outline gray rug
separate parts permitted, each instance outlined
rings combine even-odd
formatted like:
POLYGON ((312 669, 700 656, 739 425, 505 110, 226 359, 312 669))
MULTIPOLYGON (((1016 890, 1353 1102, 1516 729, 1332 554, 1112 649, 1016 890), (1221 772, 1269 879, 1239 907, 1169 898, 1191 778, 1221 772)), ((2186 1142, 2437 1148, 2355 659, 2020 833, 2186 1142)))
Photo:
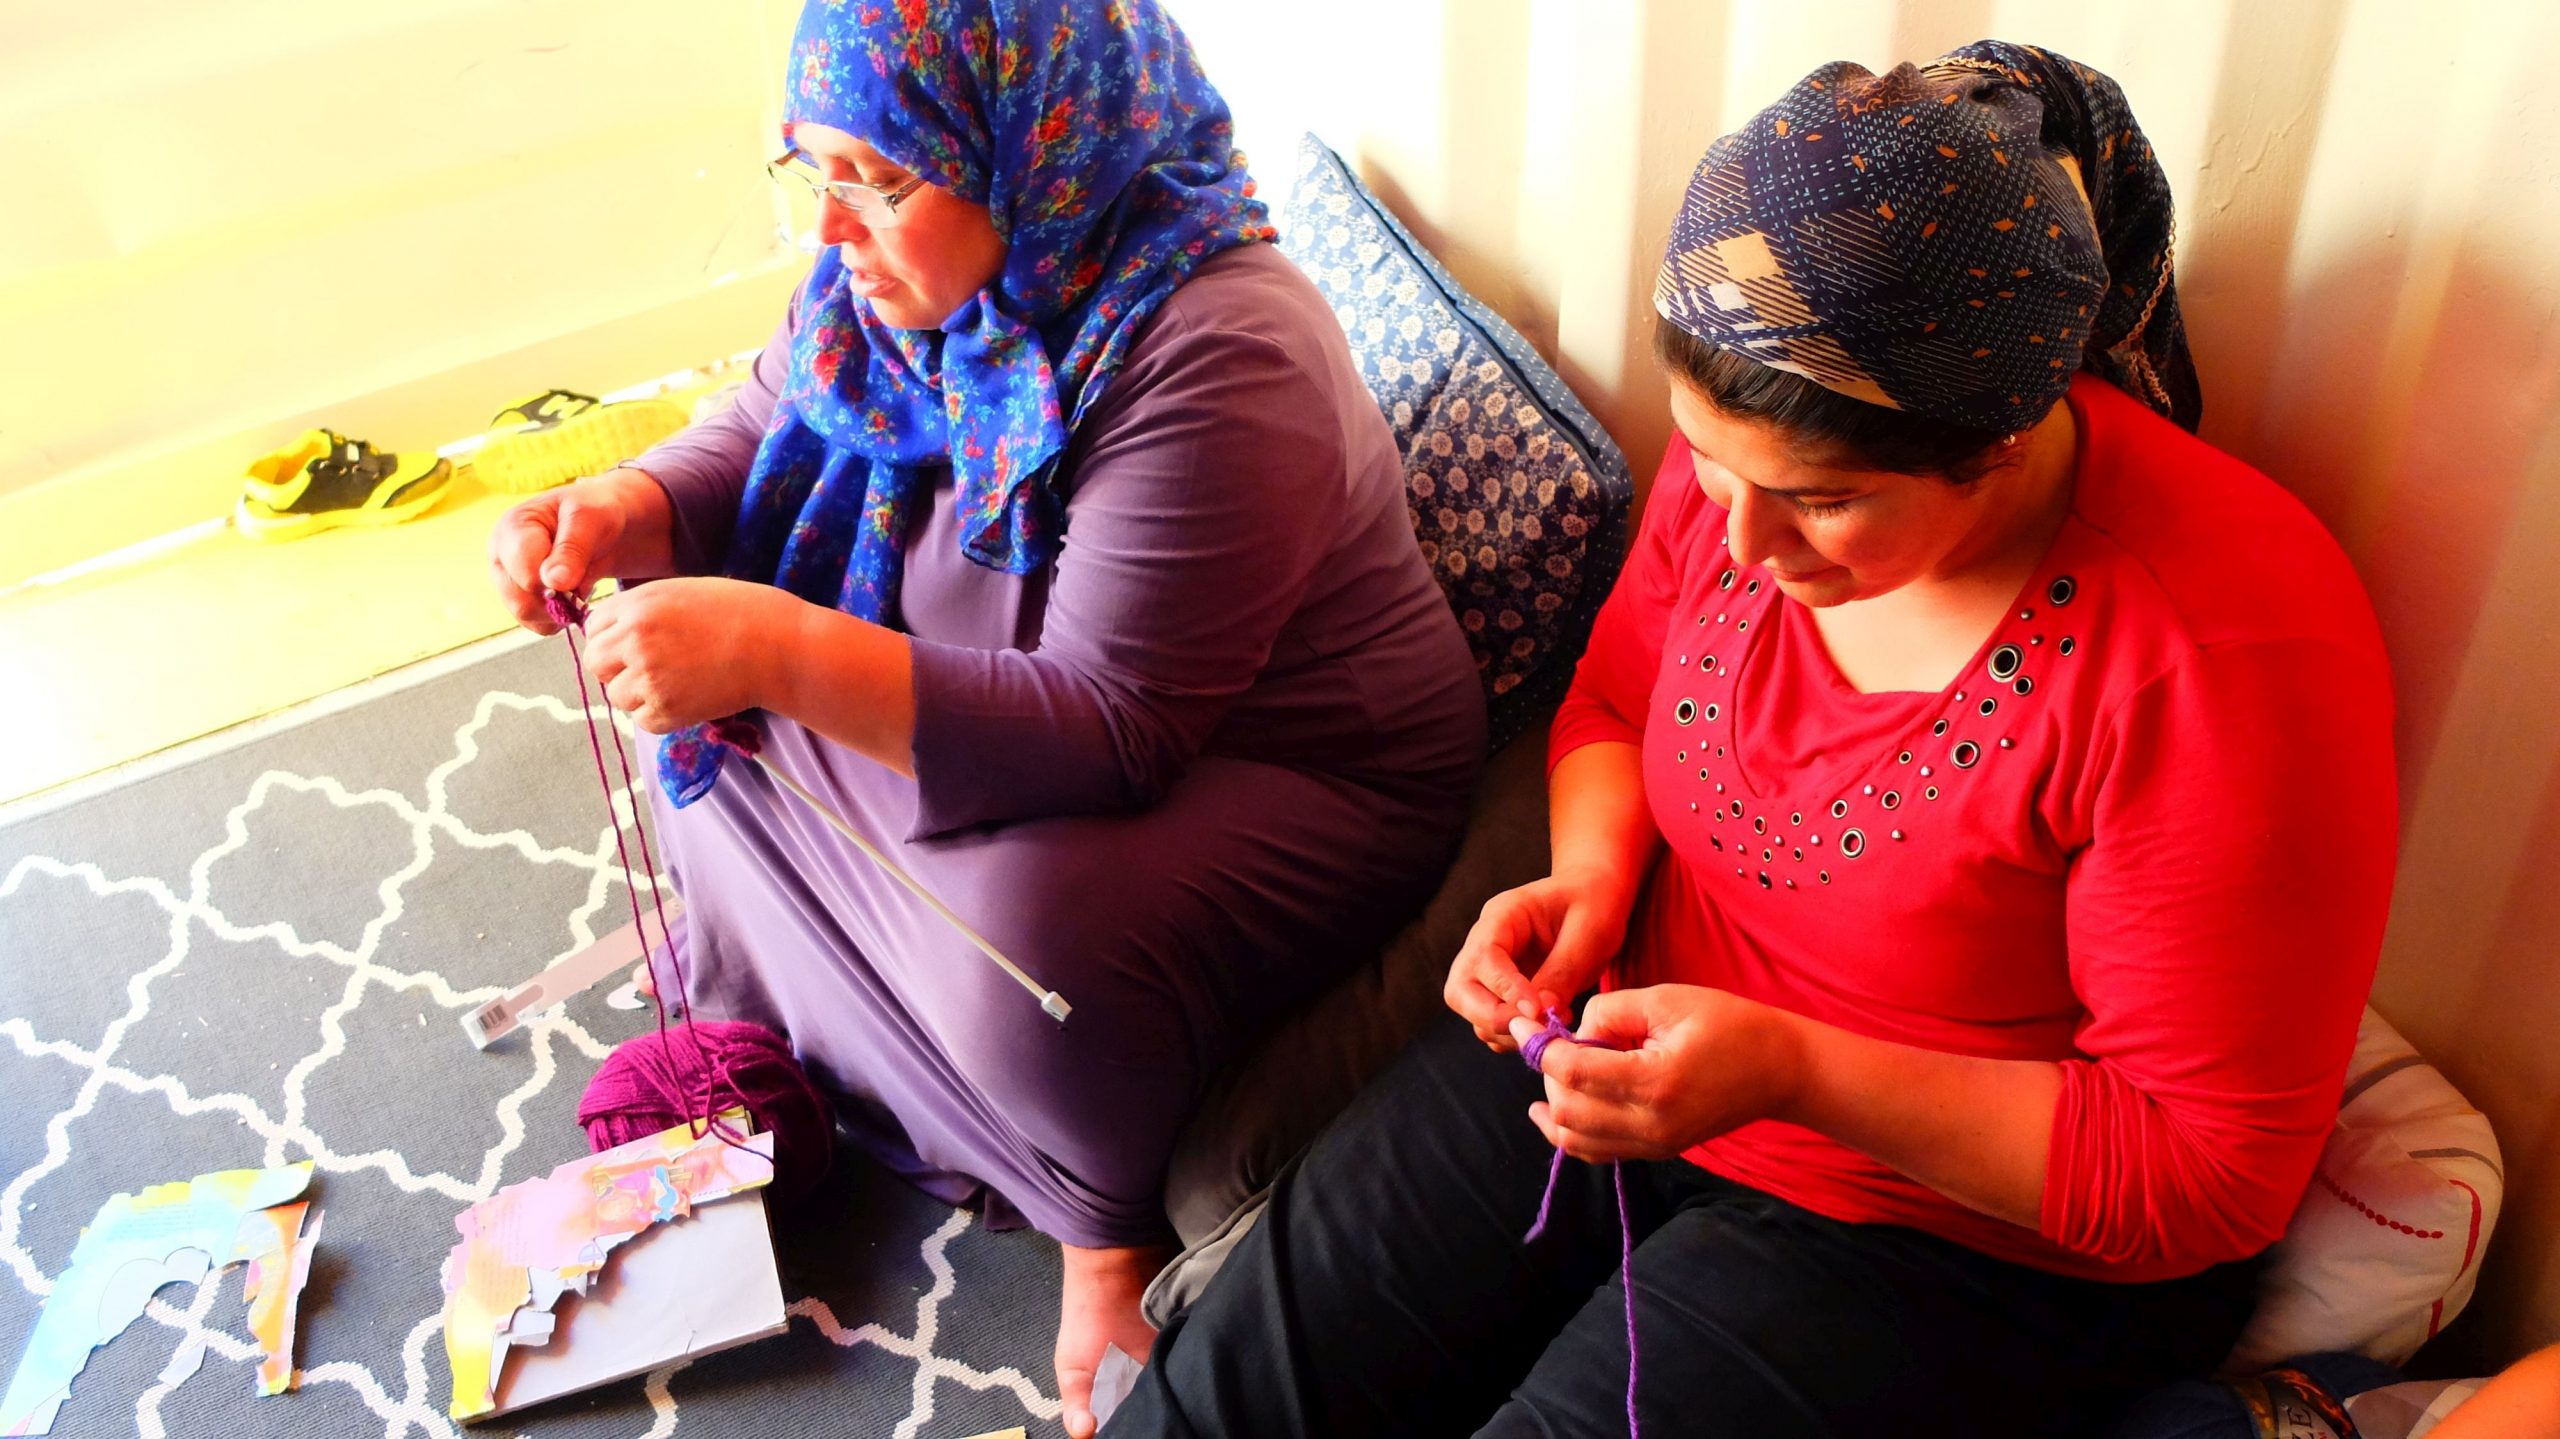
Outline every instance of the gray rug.
MULTIPOLYGON (((521 650, 0 830, 0 1352, 13 1369, 49 1283, 108 1194, 218 1169, 317 1160, 311 1197, 327 1218, 298 1325, 299 1391, 257 1400, 238 1279, 163 1289, 144 1317, 93 1357, 56 1422, 56 1435, 450 1436, 437 1270, 465 1205, 586 1151, 573 1117, 580 1090, 610 1046, 651 1022, 595 989, 485 1053, 471 1048, 457 1017, 629 919, 564 653, 555 642, 521 650), (158 1377, 185 1345, 205 1348, 202 1369, 174 1386, 158 1377)), ((1049 1358, 1058 1283, 1056 1246, 1030 1233, 994 1234, 857 1160, 841 1156, 825 1194, 777 1237, 791 1332, 473 1429, 535 1436, 850 1435, 945 1439, 1018 1425, 1058 1433, 1049 1358)))

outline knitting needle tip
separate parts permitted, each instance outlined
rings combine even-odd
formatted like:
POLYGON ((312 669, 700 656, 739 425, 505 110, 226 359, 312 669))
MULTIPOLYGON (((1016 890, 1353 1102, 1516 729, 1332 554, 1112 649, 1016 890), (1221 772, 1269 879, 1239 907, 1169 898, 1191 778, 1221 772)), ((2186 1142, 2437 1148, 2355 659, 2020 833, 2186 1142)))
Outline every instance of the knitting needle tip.
POLYGON ((1062 1023, 1066 1021, 1070 1013, 1070 1007, 1063 997, 1053 990, 1041 995, 1040 1008, 1054 1019, 1062 1023))

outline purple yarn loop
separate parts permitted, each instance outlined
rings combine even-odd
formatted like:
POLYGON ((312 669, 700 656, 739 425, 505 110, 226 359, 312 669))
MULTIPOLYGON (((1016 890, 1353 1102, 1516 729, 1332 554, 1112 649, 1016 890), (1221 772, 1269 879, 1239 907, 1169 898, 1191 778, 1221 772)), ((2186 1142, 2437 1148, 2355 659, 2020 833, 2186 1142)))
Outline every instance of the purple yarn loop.
MULTIPOLYGON (((1624 1298, 1628 1354, 1627 1414, 1630 1439, 1640 1439, 1637 1399, 1639 1369, 1632 1270, 1632 1235, 1623 1164, 1611 1162, 1621 1234, 1621 1279, 1624 1298)), ((1548 1009, 1543 1027, 1522 1042, 1521 1055, 1528 1067, 1543 1073, 1543 1059, 1549 1047, 1558 1041, 1582 1045, 1588 1042, 1576 1036, 1556 1010, 1548 1009)), ((1534 1222, 1523 1238, 1524 1245, 1539 1240, 1546 1227, 1566 1156, 1562 1149, 1557 1149, 1534 1222)))

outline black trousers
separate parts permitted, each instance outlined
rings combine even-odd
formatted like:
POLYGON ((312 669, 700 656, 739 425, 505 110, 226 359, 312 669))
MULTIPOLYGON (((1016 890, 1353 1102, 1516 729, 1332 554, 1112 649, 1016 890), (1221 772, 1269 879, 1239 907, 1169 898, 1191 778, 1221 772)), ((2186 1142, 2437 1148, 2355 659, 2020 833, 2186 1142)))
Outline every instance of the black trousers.
MULTIPOLYGON (((1617 1197, 1610 1168, 1567 1161, 1546 1234, 1524 1245, 1554 1154, 1525 1115, 1541 1084, 1516 1056, 1491 1054, 1453 1017, 1435 1026, 1281 1177, 1266 1213, 1198 1304, 1161 1334, 1138 1390, 1114 1416, 1104 1438, 1395 1435, 1606 1436, 1626 1433, 1627 1350, 1617 1197)), ((1677 1160, 1624 1167, 1631 1216, 1642 1427, 1649 1436, 2100 1435, 2139 1391, 2214 1368, 2234 1342, 2252 1306, 2255 1260, 2148 1286, 2093 1283, 2020 1267, 1907 1228, 1839 1223, 1677 1160)))

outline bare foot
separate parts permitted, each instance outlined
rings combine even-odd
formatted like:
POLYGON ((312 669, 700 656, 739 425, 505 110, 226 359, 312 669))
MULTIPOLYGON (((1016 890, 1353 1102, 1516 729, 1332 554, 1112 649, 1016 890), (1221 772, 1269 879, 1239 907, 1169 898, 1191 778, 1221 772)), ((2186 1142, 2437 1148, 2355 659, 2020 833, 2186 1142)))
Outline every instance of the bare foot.
POLYGON ((1139 1302, 1146 1286, 1173 1256, 1171 1247, 1083 1248, 1062 1244, 1064 1265, 1061 1320, 1054 1361, 1063 1407, 1063 1421, 1070 1439, 1089 1439, 1098 1426, 1089 1406, 1093 1382, 1106 1345, 1114 1344, 1143 1364, 1156 1332, 1142 1318, 1139 1302))
POLYGON ((631 977, 631 981, 642 996, 655 999, 657 992, 654 977, 650 965, 645 962, 636 966, 631 977))

